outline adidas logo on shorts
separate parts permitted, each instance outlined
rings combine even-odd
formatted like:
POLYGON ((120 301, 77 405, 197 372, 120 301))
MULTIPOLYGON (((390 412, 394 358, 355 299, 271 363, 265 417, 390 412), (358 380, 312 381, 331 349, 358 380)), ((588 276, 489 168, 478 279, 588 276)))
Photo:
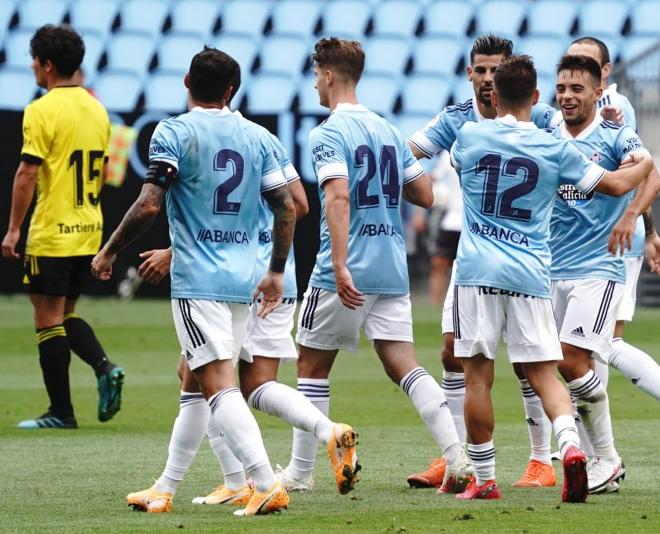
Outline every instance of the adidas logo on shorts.
POLYGON ((571 334, 572 335, 580 337, 586 337, 584 333, 583 329, 581 326, 575 329, 570 332, 571 334))

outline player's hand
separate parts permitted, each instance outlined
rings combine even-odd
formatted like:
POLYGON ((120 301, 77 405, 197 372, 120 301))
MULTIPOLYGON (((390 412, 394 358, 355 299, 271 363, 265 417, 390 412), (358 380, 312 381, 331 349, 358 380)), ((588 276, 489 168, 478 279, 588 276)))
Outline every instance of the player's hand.
POLYGON ((626 212, 613 228, 608 241, 608 252, 613 255, 624 255, 626 250, 630 250, 632 247, 633 236, 636 230, 637 218, 633 215, 626 212))
POLYGON ((112 274, 112 266, 116 259, 116 254, 110 253, 104 247, 93 259, 91 263, 91 271, 93 276, 103 281, 109 280, 112 274))
POLYGON ((168 275, 170 270, 172 255, 172 251, 170 247, 167 249, 161 249, 146 251, 138 255, 144 260, 140 265, 138 269, 138 275, 143 278, 146 282, 156 285, 160 283, 164 277, 168 275))
POLYGON ((654 235, 646 238, 645 245, 645 256, 649 269, 656 274, 660 274, 660 236, 655 232, 654 235))
POLYGON ((620 126, 624 125, 625 119, 623 113, 621 109, 615 106, 610 105, 606 105, 601 108, 601 115, 603 119, 608 121, 613 122, 620 126))
POLYGON ((20 259, 20 255, 15 250, 17 244, 20 238, 20 228, 15 230, 8 230, 2 242, 2 256, 8 259, 16 260, 20 259))
POLYGON ((343 305, 350 309, 355 309, 364 304, 364 294, 355 288, 353 282, 350 272, 346 266, 343 266, 339 268, 335 268, 335 275, 337 291, 339 297, 343 305))
POLYGON ((276 273, 269 270, 258 284, 253 295, 253 300, 257 300, 260 294, 263 295, 257 311, 258 317, 263 318, 279 306, 283 298, 284 286, 284 273, 276 273))

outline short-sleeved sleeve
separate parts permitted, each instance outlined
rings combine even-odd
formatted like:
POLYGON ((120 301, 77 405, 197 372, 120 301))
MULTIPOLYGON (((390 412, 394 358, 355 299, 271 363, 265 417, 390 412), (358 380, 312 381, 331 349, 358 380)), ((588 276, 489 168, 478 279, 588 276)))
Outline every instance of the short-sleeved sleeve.
POLYGON ((275 155, 274 144, 268 132, 260 137, 260 150, 262 158, 261 181, 261 192, 263 192, 283 186, 287 183, 280 166, 280 163, 275 155))
POLYGON ((622 100, 621 110, 624 116, 624 121, 626 126, 630 127, 633 131, 637 131, 636 124, 636 115, 634 109, 627 98, 624 97, 622 100))
POLYGON ((38 108, 33 105, 28 105, 25 109, 23 121, 23 144, 21 152, 22 159, 29 162, 39 164, 45 159, 49 152, 52 141, 52 134, 49 130, 38 108))
POLYGON ((461 136, 459 135, 456 140, 452 145, 449 152, 451 165, 456 171, 460 173, 462 166, 462 153, 463 149, 461 141, 461 136))
POLYGON ((309 135, 309 144, 311 148, 313 164, 319 185, 322 187, 326 180, 337 178, 341 178, 348 179, 348 160, 346 156, 343 143, 338 133, 326 127, 317 127, 312 129, 309 135))
POLYGON ((443 150, 449 150, 456 137, 457 128, 449 113, 445 109, 438 114, 421 129, 416 132, 409 138, 409 142, 423 153, 427 157, 432 157, 443 150))
POLYGON ((532 108, 531 118, 533 123, 540 129, 555 128, 561 121, 561 113, 556 108, 544 103, 537 103, 532 108))
POLYGON ((648 151, 644 146, 638 134, 630 127, 626 125, 619 130, 615 143, 616 155, 619 161, 625 160, 630 154, 640 152, 650 155, 648 151))
POLYGON ((588 160, 579 150, 568 141, 565 141, 561 151, 559 173, 561 182, 575 186, 580 191, 584 193, 588 193, 592 191, 600 181, 606 172, 603 168, 593 162, 588 160))
POLYGON ((149 148, 149 162, 159 161, 168 163, 178 170, 180 155, 178 137, 175 129, 168 119, 160 122, 157 126, 152 135, 149 148))
POLYGON ((297 171, 293 165, 287 153, 279 139, 272 134, 270 134, 272 143, 273 143, 274 155, 278 161, 287 183, 290 183, 300 179, 297 171))
POLYGON ((424 170, 420 164, 415 158, 407 144, 403 142, 403 162, 404 174, 403 183, 405 184, 411 182, 424 174, 424 170))

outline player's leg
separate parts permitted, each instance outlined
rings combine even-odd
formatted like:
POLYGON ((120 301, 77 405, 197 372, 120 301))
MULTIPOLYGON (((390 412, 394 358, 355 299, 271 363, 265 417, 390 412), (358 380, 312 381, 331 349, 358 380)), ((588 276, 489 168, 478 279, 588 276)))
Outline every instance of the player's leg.
POLYGON ((451 274, 452 261, 451 259, 439 256, 432 256, 430 262, 429 286, 433 304, 437 305, 441 305, 445 300, 451 274))

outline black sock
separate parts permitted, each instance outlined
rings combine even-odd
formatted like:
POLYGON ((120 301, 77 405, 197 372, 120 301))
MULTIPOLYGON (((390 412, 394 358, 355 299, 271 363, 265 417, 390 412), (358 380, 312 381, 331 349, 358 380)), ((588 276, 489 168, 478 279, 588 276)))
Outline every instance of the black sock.
POLYGON ((97 377, 109 371, 110 363, 102 347, 96 337, 90 325, 74 313, 69 313, 64 315, 64 325, 71 349, 86 363, 91 366, 97 377))
POLYGON ((73 409, 71 401, 69 379, 70 350, 65 330, 63 325, 56 325, 47 328, 37 329, 36 335, 38 344, 40 363, 45 384, 51 404, 49 410, 54 415, 60 417, 73 417, 73 409))

